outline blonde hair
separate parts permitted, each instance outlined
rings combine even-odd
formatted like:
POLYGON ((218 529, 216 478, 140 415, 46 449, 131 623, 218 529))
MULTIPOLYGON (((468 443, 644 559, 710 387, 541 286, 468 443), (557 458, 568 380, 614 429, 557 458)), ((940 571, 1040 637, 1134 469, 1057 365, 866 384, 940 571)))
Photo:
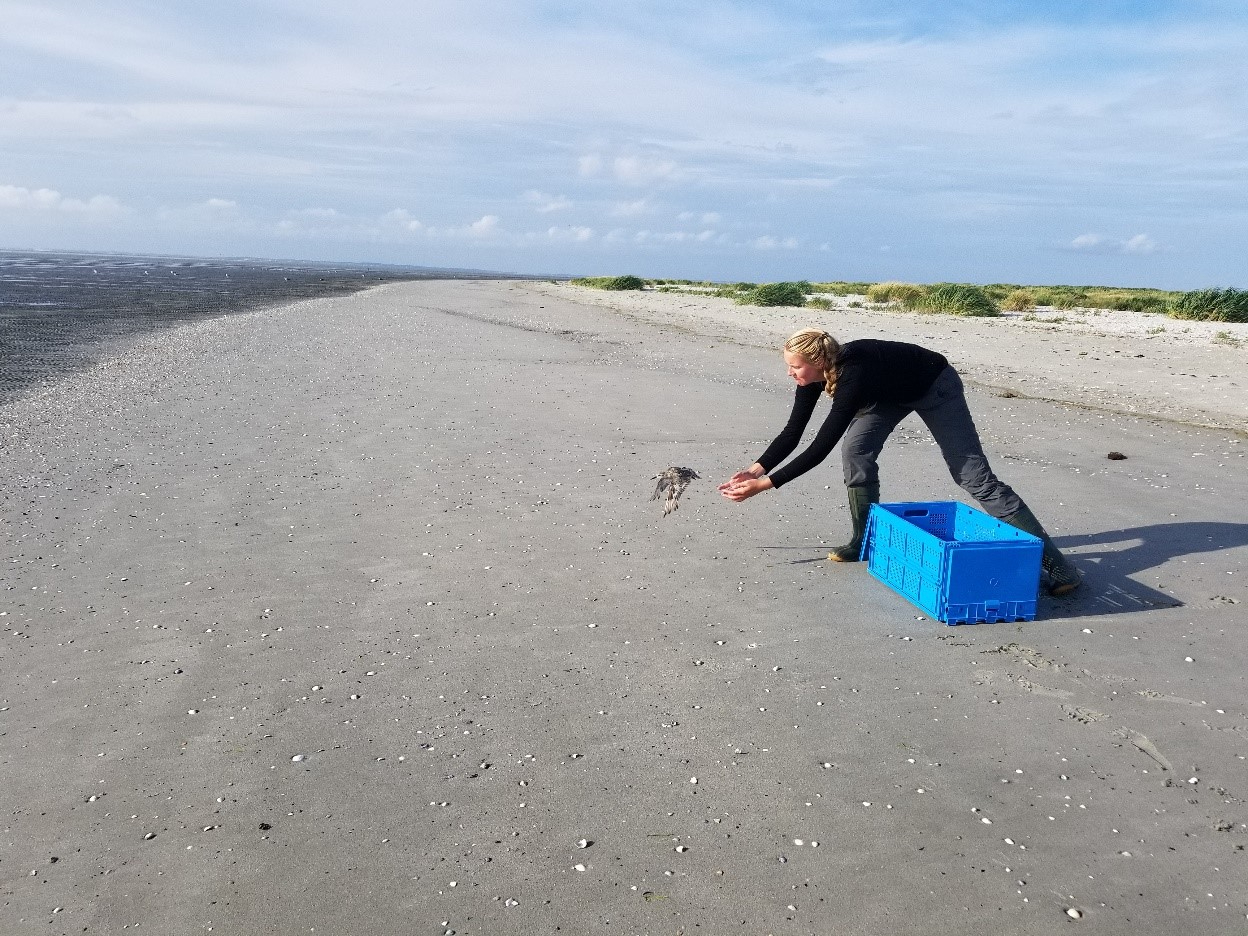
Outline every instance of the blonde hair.
POLYGON ((841 345, 829 334, 816 328, 806 328, 795 333, 786 340, 783 350, 800 356, 811 364, 818 367, 823 371, 825 383, 825 392, 831 397, 834 392, 837 378, 836 361, 841 345))

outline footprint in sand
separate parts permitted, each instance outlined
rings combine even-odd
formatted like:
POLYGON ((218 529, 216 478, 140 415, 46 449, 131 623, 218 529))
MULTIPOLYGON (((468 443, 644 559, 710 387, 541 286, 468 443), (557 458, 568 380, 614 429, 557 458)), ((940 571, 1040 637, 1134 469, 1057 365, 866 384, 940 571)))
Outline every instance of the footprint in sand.
POLYGON ((1018 660, 1024 664, 1037 669, 1060 671, 1064 668, 1061 664, 1047 658, 1034 649, 1014 642, 983 651, 980 653, 991 654, 1004 654, 1018 660))
POLYGON ((1061 707, 1063 712, 1069 717, 1083 724, 1090 724, 1107 719, 1109 716, 1098 711, 1081 706, 1063 704, 1061 707))
POLYGON ((1028 692, 1042 696, 1047 696, 1066 699, 1073 696, 1072 692, 1060 689, 1045 686, 1033 683, 1025 678, 1020 676, 1012 676, 1015 682, 1022 688, 1028 692))
POLYGON ((1022 676, 1011 673, 1000 674, 991 670, 979 670, 973 681, 976 686, 983 686, 998 682, 1002 676, 1024 691, 1031 694, 1065 699, 1071 697, 1073 693, 1065 690, 1044 686, 1033 682, 1022 676))
POLYGON ((1140 732, 1122 726, 1114 731, 1114 735, 1127 741, 1156 762, 1166 771, 1171 772, 1173 769, 1169 761, 1162 755, 1153 742, 1140 732))
POLYGON ((1200 705, 1196 701, 1182 697, 1165 694, 1152 690, 1138 690, 1137 694, 1149 700, 1188 705, 1200 705))

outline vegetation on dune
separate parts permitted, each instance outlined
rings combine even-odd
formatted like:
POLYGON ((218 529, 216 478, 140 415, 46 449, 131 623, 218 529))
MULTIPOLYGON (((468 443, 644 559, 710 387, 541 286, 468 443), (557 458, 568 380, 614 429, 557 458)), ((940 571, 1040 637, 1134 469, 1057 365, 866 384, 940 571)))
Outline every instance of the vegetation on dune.
POLYGON ((1212 340, 1216 343, 1225 344, 1237 348, 1243 345, 1243 340, 1227 331, 1221 331, 1216 333, 1212 340))
POLYGON ((1248 290, 1229 288, 1214 288, 1183 293, 1174 299, 1169 310, 1172 317, 1183 319, 1241 323, 1248 322, 1248 290))
POLYGON ((998 283, 984 286, 983 291, 1002 307, 1014 311, 1025 311, 1040 306, 1063 310, 1077 309, 1126 310, 1142 312, 1163 312, 1176 294, 1156 289, 1058 285, 1048 286, 1037 286, 998 283), (1025 295, 1030 296, 1030 307, 1024 307, 1025 295))
POLYGON ((731 284, 720 284, 712 294, 718 297, 733 299, 735 301, 741 296, 757 288, 757 284, 750 282, 739 282, 731 284))
POLYGON ((682 279, 649 279, 625 275, 574 279, 573 284, 607 290, 640 290, 648 288, 664 292, 680 292, 728 298, 739 304, 769 307, 807 307, 830 311, 842 306, 828 297, 850 297, 849 308, 863 307, 857 297, 864 295, 869 303, 910 310, 973 316, 996 316, 1002 310, 1025 313, 1030 319, 1039 308, 1067 311, 1075 309, 1125 311, 1165 314, 1175 318, 1235 323, 1248 323, 1248 289, 1218 288, 1181 292, 1142 288, 1061 285, 1035 286, 1001 283, 983 285, 940 283, 930 285, 893 281, 872 283, 847 281, 754 283, 745 281, 728 284, 682 279))
POLYGON ((939 283, 928 288, 915 307, 918 311, 927 311, 978 317, 995 316, 1000 314, 996 305, 981 287, 967 284, 939 283))
POLYGON ((588 277, 572 280, 573 284, 599 289, 619 291, 624 290, 643 290, 647 283, 639 277, 631 275, 609 277, 588 277))
POLYGON ((1000 300, 1002 308, 1010 311, 1029 312, 1033 311, 1037 305, 1034 293, 1026 289, 1014 289, 1000 300))
POLYGON ((737 294, 735 301, 739 304, 774 307, 779 306, 799 307, 806 305, 807 295, 814 290, 809 282, 780 282, 763 284, 737 294))
POLYGON ((1083 289, 1062 294, 1058 298, 1064 308, 1081 308, 1144 312, 1165 312, 1171 294, 1153 290, 1133 290, 1098 288, 1083 289))
POLYGON ((867 299, 873 303, 896 306, 907 310, 975 316, 994 316, 999 314, 997 306, 982 287, 967 284, 939 283, 929 286, 905 282, 887 281, 871 285, 866 292, 867 299))
POLYGON ((839 281, 830 281, 826 282, 815 282, 811 284, 813 292, 840 296, 865 295, 869 287, 874 284, 867 282, 839 281))
POLYGON ((894 303, 908 309, 915 309, 927 291, 924 286, 910 283, 891 281, 887 281, 870 285, 865 291, 866 298, 873 303, 888 304, 894 303))

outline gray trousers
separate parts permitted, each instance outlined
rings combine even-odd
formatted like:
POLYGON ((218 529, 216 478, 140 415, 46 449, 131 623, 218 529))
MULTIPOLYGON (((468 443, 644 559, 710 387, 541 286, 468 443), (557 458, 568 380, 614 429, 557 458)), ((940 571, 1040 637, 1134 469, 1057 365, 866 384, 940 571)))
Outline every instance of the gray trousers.
POLYGON ((1013 516, 1023 503, 1009 486, 997 478, 989 465, 967 404, 961 379, 953 367, 946 367, 923 397, 907 404, 876 403, 859 410, 840 441, 846 486, 878 485, 879 476, 877 460, 886 440, 902 419, 912 412, 917 413, 931 432, 955 482, 976 500, 987 514, 999 519, 1013 516))

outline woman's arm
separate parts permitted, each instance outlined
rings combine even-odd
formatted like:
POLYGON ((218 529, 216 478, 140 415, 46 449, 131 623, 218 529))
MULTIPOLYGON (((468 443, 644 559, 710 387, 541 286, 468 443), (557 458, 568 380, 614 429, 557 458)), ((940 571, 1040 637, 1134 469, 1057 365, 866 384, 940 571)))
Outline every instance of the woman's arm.
POLYGON ((796 448, 800 441, 824 387, 823 382, 801 386, 796 389, 793 406, 788 421, 779 434, 751 468, 759 468, 763 473, 784 461, 796 448))
POLYGON ((771 474, 773 486, 778 488, 811 470, 827 458, 840 440, 856 412, 854 404, 842 403, 839 407, 834 399, 832 408, 810 445, 800 454, 783 467, 771 474))
POLYGON ((841 367, 830 411, 809 446, 801 453, 779 469, 768 471, 772 487, 778 488, 811 470, 827 458, 840 440, 859 409, 871 400, 870 394, 866 391, 863 372, 859 367, 851 365, 841 367))

